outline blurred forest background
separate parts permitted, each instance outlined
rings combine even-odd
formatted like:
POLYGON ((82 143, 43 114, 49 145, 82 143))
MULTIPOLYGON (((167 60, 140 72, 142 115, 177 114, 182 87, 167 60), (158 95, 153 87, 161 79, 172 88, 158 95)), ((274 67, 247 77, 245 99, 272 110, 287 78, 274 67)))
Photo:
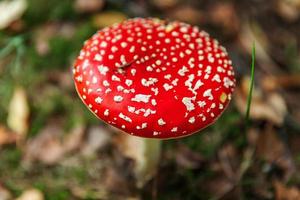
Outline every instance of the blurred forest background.
POLYGON ((21 200, 104 199, 138 200, 143 199, 174 200, 213 199, 262 199, 295 200, 300 199, 300 29, 300 0, 147 0, 1 0, 0 5, 0 200, 16 199, 21 200), (131 17, 149 17, 149 16, 183 21, 200 27, 219 40, 227 49, 232 60, 237 74, 238 84, 230 106, 216 123, 200 133, 181 139, 163 141, 162 149, 156 174, 141 182, 135 171, 145 163, 152 163, 150 155, 138 153, 143 151, 143 144, 127 146, 122 134, 102 123, 88 111, 76 94, 72 80, 71 67, 84 41, 90 37, 96 30, 131 17), (256 44, 256 57, 255 86, 252 102, 250 124, 246 129, 245 113, 251 62, 251 49, 254 40, 256 44))

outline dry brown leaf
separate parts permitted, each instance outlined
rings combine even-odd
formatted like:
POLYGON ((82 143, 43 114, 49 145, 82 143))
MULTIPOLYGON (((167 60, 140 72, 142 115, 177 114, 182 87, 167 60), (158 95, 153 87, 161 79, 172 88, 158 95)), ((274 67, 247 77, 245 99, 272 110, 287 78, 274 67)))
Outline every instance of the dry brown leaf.
POLYGON ((20 197, 19 197, 15 200, 44 200, 44 196, 42 192, 40 190, 36 189, 32 188, 34 189, 29 189, 23 192, 20 197))
POLYGON ((80 13, 84 13, 95 12, 101 10, 103 8, 105 1, 103 0, 76 0, 74 6, 76 11, 80 13))
POLYGON ((13 95, 8 108, 8 116, 7 121, 9 128, 18 134, 21 138, 25 138, 26 136, 29 124, 28 125, 28 120, 30 112, 25 89, 21 87, 16 87, 14 91, 13 95))
POLYGON ((27 1, 25 0, 6 0, 0 2, 0 30, 5 28, 9 26, 10 24, 18 19, 22 16, 25 11, 27 7, 27 1))
POLYGON ((275 196, 276 200, 299 200, 300 198, 300 190, 298 188, 294 187, 287 187, 282 183, 278 181, 274 181, 273 183, 275 190, 275 196))
POLYGON ((149 180, 155 175, 158 165, 160 157, 161 149, 161 140, 144 138, 132 136, 124 133, 125 134, 121 133, 117 135, 115 140, 115 144, 121 153, 125 156, 133 160, 134 162, 134 173, 136 177, 138 187, 141 187, 149 180))
POLYGON ((84 127, 81 125, 77 125, 79 126, 73 128, 67 136, 63 139, 63 132, 62 127, 57 124, 49 124, 34 138, 28 141, 25 150, 25 154, 24 158, 25 164, 35 160, 38 160, 46 164, 50 165, 54 164, 63 159, 66 154, 71 152, 80 147, 81 142, 82 144, 82 139, 84 131, 84 127))
MULTIPOLYGON (((253 91, 252 101, 251 105, 250 114, 250 119, 261 120, 267 120, 277 125, 281 125, 283 123, 285 115, 287 114, 287 107, 284 99, 279 93, 275 92, 269 92, 266 94, 263 93, 263 91, 256 87, 255 87, 253 91)), ((234 97, 236 105, 238 109, 241 113, 245 114, 247 107, 247 100, 250 83, 250 78, 243 78, 241 82, 241 86, 236 89, 235 97, 234 97)))
POLYGON ((0 182, 0 200, 8 200, 12 199, 12 196, 9 190, 7 190, 0 182))
POLYGON ((10 131, 5 127, 1 125, 0 126, 0 148, 3 145, 7 144, 11 144, 16 143, 17 139, 17 134, 14 133, 10 131))
POLYGON ((31 161, 38 160, 46 164, 53 164, 55 163, 63 157, 64 153, 64 149, 61 143, 59 136, 62 135, 62 129, 54 125, 48 125, 34 138, 30 140, 26 146, 25 152, 25 156, 24 158, 25 162, 31 161))
POLYGON ((83 141, 82 140, 84 132, 84 126, 81 124, 76 125, 78 126, 73 127, 73 128, 70 132, 65 138, 63 142, 63 147, 65 152, 70 152, 74 150, 75 150, 80 147, 83 141))
POLYGON ((247 51, 250 56, 252 52, 253 42, 255 42, 256 52, 256 61, 261 64, 260 65, 263 70, 269 74, 279 74, 282 72, 278 69, 280 69, 277 65, 271 58, 269 55, 270 43, 268 38, 265 32, 260 28, 259 24, 255 23, 251 23, 246 21, 244 21, 240 31, 239 37, 239 41, 243 49, 247 51))
POLYGON ((258 157, 267 161, 268 163, 275 164, 283 170, 284 170, 284 178, 287 179, 295 172, 295 165, 293 161, 289 151, 287 147, 283 142, 277 135, 275 131, 275 128, 268 126, 265 131, 260 132, 259 137, 257 141, 257 148, 256 153, 257 157, 258 157))
POLYGON ((112 25, 112 24, 121 22, 127 19, 127 16, 124 14, 120 12, 112 11, 108 11, 104 12, 97 14, 93 17, 93 23, 95 27, 100 28, 106 27, 112 25))
POLYGON ((130 193, 130 185, 124 175, 124 173, 119 170, 118 170, 113 167, 108 167, 104 174, 103 186, 109 191, 112 193, 127 195, 130 193))
POLYGON ((238 155, 236 150, 234 146, 231 144, 226 144, 219 150, 218 154, 219 162, 222 168, 225 175, 231 180, 237 180, 238 176, 237 172, 239 165, 238 155))
POLYGON ((212 23, 222 27, 222 29, 223 27, 225 32, 230 34, 235 33, 239 31, 239 19, 236 13, 237 13, 235 9, 233 3, 219 2, 215 4, 214 3, 208 14, 211 16, 209 17, 212 23))
POLYGON ((225 177, 226 176, 219 175, 218 177, 212 178, 208 180, 205 186, 212 195, 213 193, 214 199, 221 199, 227 194, 234 189, 235 186, 233 181, 229 181, 231 180, 225 177))
POLYGON ((204 19, 202 12, 190 6, 181 6, 177 8, 172 10, 168 13, 168 16, 170 19, 177 20, 192 24, 197 24, 201 23, 204 19))
POLYGON ((151 1, 155 6, 159 8, 164 9, 170 8, 178 4, 178 0, 151 0, 151 1))
POLYGON ((292 22, 296 21, 299 18, 300 14, 300 1, 298 0, 277 0, 276 4, 277 2, 276 10, 279 15, 286 20, 292 22))
POLYGON ((287 75, 268 76, 264 77, 264 78, 261 83, 264 89, 269 91, 278 90, 278 88, 300 88, 300 74, 289 74, 287 75))

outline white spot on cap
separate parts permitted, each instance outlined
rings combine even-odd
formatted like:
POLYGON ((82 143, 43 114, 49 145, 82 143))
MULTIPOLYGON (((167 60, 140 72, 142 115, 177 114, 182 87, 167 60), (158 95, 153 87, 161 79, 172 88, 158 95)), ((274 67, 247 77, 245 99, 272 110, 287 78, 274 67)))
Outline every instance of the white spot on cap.
POLYGON ((185 66, 183 66, 178 72, 179 75, 181 76, 185 76, 185 73, 188 72, 188 68, 185 66))
POLYGON ((130 53, 134 53, 135 49, 135 46, 132 46, 129 50, 130 53))
POLYGON ((126 121, 131 123, 132 121, 132 119, 122 113, 120 113, 119 116, 120 118, 126 121))
POLYGON ((131 73, 134 77, 136 73, 136 69, 131 69, 131 73))
POLYGON ((155 131, 153 133, 154 137, 155 136, 159 134, 159 132, 155 131))
POLYGON ((106 74, 109 70, 109 68, 105 66, 101 65, 100 66, 99 64, 98 69, 100 73, 100 74, 105 75, 106 75, 106 74))
POLYGON ((102 61, 102 56, 100 54, 96 54, 94 58, 94 60, 98 61, 102 61))
POLYGON ((107 47, 107 42, 103 41, 102 41, 100 45, 100 47, 105 47, 103 48, 107 47))
POLYGON ((123 99, 123 97, 121 96, 114 96, 114 101, 117 102, 121 102, 123 99))
POLYGON ((188 121, 189 121, 189 123, 193 124, 195 121, 195 117, 191 117, 188 121))
POLYGON ((220 78, 221 77, 217 74, 216 73, 212 79, 212 81, 215 81, 219 83, 221 82, 220 78))
POLYGON ((132 80, 128 79, 127 80, 126 78, 125 83, 127 86, 131 86, 133 82, 132 80))
POLYGON ((95 101, 97 104, 101 104, 103 100, 102 98, 98 97, 96 99, 95 97, 95 101))
POLYGON ((113 46, 111 49, 112 52, 114 53, 119 49, 115 46, 113 46))
POLYGON ((166 123, 161 117, 158 121, 158 124, 161 126, 165 125, 166 123))
POLYGON ((131 106, 128 106, 128 111, 132 113, 136 112, 135 111, 135 107, 131 106))
POLYGON ((112 80, 115 81, 120 81, 120 78, 115 75, 112 75, 112 80))
POLYGON ((142 129, 147 127, 147 123, 142 123, 141 127, 142 129))
POLYGON ((148 103, 149 101, 149 97, 150 99, 151 95, 140 94, 136 94, 138 95, 134 95, 136 96, 130 100, 137 102, 141 102, 148 103))
POLYGON ((152 99, 151 102, 153 106, 156 106, 157 104, 156 100, 154 99, 152 99))
POLYGON ((177 132, 178 131, 178 127, 173 127, 171 130, 171 132, 177 132))
POLYGON ((192 98, 188 97, 184 97, 182 100, 183 103, 186 107, 187 111, 191 111, 195 109, 194 103, 192 103, 192 100, 195 98, 191 97, 192 98))
POLYGON ((167 91, 173 88, 173 86, 168 84, 169 83, 165 83, 163 86, 166 91, 167 91))
POLYGON ((234 82, 233 84, 233 80, 232 82, 228 77, 224 77, 223 82, 224 82, 224 86, 227 88, 229 88, 231 86, 233 86, 234 82))
POLYGON ((148 86, 153 85, 157 82, 158 82, 158 79, 154 78, 151 78, 151 77, 147 80, 143 78, 141 81, 142 85, 146 87, 150 87, 148 86))
POLYGON ((108 116, 109 114, 109 110, 107 108, 104 112, 104 116, 108 116))
POLYGON ((122 42, 121 45, 121 47, 125 48, 126 46, 127 48, 127 43, 126 42, 122 42))
POLYGON ((97 83, 97 77, 94 76, 92 79, 92 83, 95 84, 97 83))
POLYGON ((208 97, 209 100, 213 100, 213 96, 211 92, 212 90, 213 89, 209 89, 205 91, 204 90, 203 97, 208 97))
POLYGON ((206 102, 204 101, 199 101, 197 102, 200 108, 203 108, 206 104, 206 102))
POLYGON ((110 85, 108 81, 106 80, 104 80, 103 83, 104 86, 108 87, 110 85))

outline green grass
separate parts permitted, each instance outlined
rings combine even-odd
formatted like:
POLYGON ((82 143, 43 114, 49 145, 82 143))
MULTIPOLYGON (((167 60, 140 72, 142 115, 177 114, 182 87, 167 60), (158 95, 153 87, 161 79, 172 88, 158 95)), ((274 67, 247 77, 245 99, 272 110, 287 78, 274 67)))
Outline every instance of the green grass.
POLYGON ((251 73, 250 86, 247 99, 247 106, 245 118, 246 122, 246 126, 248 126, 249 123, 250 113, 252 98, 253 89, 254 85, 254 80, 255 64, 255 59, 256 53, 255 42, 253 42, 252 51, 252 56, 251 73))

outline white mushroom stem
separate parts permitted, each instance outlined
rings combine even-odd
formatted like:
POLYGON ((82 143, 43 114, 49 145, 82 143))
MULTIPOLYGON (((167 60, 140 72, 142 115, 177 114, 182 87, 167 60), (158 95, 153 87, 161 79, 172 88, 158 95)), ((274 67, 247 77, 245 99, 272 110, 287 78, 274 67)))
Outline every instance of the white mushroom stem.
POLYGON ((156 139, 143 138, 129 135, 125 133, 122 133, 117 136, 118 138, 117 145, 120 151, 127 157, 131 159, 135 162, 134 169, 135 176, 137 181, 137 187, 141 187, 155 175, 156 173, 161 153, 161 148, 162 140, 156 139))

